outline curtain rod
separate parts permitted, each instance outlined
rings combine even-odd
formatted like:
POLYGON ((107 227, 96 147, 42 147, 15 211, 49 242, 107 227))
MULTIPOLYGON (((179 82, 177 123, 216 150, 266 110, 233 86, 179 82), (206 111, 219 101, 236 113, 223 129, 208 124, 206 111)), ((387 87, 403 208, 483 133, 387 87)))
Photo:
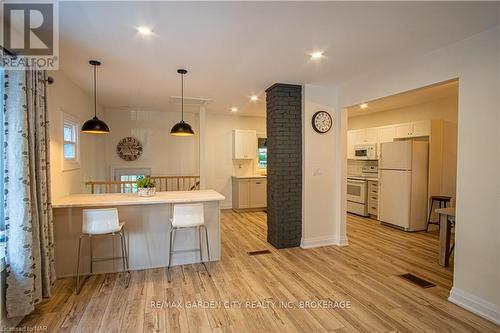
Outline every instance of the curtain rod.
MULTIPOLYGON (((8 55, 13 57, 17 57, 17 54, 16 54, 10 50, 1 45, 0 44, 0 49, 5 53, 8 55)), ((53 84, 55 81, 52 76, 47 76, 47 80, 46 80, 49 85, 53 84)))
POLYGON ((1 45, 0 44, 0 49, 8 55, 13 56, 18 56, 15 53, 1 45))

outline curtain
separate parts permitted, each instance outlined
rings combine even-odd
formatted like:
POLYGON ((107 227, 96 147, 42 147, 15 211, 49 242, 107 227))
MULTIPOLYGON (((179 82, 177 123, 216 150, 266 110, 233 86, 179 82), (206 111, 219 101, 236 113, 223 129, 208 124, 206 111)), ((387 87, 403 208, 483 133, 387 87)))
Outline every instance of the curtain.
POLYGON ((6 307, 8 318, 23 316, 32 312, 35 305, 45 297, 49 297, 51 287, 55 281, 53 227, 51 203, 50 199, 49 134, 46 99, 46 72, 34 70, 5 71, 3 108, 4 116, 4 189, 7 279, 6 294, 6 307))

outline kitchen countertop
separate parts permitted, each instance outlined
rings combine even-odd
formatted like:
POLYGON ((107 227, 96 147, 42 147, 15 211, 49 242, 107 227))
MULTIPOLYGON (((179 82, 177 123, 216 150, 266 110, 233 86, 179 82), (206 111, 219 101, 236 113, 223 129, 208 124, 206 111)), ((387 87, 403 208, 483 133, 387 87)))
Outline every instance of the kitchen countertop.
POLYGON ((254 175, 252 176, 232 176, 233 178, 240 179, 254 179, 259 178, 257 179, 266 178, 268 177, 265 175, 254 175))
POLYGON ((213 190, 202 190, 198 191, 180 191, 156 192, 155 196, 149 197, 140 197, 135 193, 118 193, 96 194, 75 194, 52 200, 52 208, 58 208, 89 207, 124 206, 127 205, 145 205, 154 204, 177 203, 205 202, 214 201, 221 201, 226 198, 219 193, 213 190))
POLYGON ((372 181, 379 181, 379 178, 377 177, 371 177, 356 175, 351 175, 346 177, 349 179, 363 180, 372 181))

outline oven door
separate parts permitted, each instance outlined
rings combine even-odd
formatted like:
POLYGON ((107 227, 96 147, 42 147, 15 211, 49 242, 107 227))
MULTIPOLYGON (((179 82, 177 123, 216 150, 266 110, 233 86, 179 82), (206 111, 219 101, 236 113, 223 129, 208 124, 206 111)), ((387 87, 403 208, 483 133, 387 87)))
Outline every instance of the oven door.
POLYGON ((360 180, 348 179, 347 182, 347 200, 350 201, 362 204, 366 204, 367 198, 367 181, 365 180, 360 180))

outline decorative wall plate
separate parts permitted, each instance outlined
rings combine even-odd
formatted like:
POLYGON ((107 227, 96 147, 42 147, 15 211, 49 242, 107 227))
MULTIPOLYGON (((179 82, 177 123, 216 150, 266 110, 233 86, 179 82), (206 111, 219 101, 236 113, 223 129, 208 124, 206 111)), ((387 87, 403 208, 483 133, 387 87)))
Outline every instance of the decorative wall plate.
POLYGON ((133 137, 125 137, 118 142, 116 149, 117 153, 119 157, 126 161, 134 161, 138 159, 142 154, 143 150, 143 146, 139 140, 133 137))
POLYGON ((322 134, 328 132, 331 128, 333 124, 333 121, 331 116, 328 112, 324 111, 319 111, 315 113, 314 114, 312 118, 312 123, 313 129, 317 132, 322 134))

